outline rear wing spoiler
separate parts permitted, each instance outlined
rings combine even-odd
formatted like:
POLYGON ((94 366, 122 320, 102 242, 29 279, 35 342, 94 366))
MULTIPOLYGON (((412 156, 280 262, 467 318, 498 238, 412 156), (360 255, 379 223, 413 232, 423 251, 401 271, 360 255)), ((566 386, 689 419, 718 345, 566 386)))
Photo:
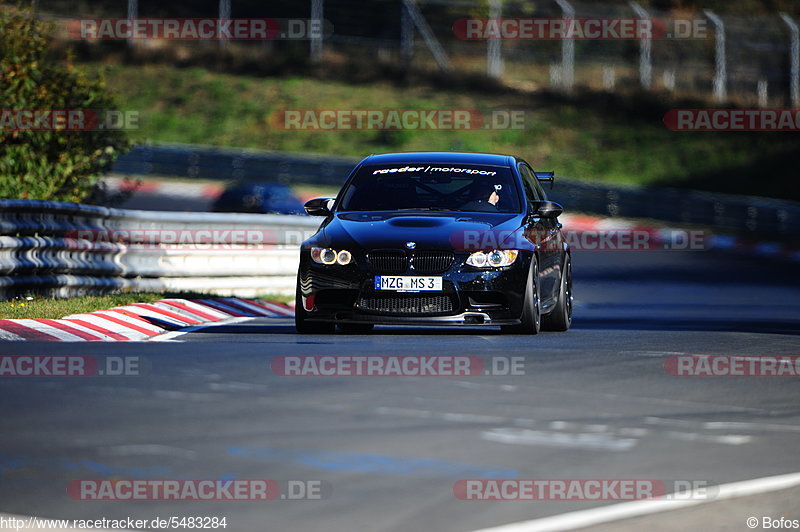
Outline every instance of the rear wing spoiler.
POLYGON ((554 181, 555 173, 554 171, 545 172, 533 171, 538 181, 543 182, 550 181, 550 188, 552 189, 554 185, 554 181))

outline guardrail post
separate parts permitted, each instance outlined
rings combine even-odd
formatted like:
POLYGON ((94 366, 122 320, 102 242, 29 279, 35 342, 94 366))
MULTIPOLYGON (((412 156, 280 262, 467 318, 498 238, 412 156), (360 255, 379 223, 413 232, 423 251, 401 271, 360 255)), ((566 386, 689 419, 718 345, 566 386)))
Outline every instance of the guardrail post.
POLYGON ((726 54, 725 29, 723 20, 710 10, 704 10, 706 15, 715 27, 715 74, 713 83, 714 89, 714 96, 717 103, 721 103, 725 101, 727 97, 727 77, 726 54))
MULTIPOLYGON (((502 76, 503 68, 501 44, 502 42, 501 38, 489 38, 487 41, 487 75, 492 78, 498 79, 502 76)), ((499 20, 502 16, 501 11, 501 5, 500 0, 489 0, 489 19, 499 20)))
MULTIPOLYGON (((639 64, 640 76, 640 81, 643 88, 647 90, 651 88, 652 80, 652 62, 651 49, 652 43, 651 39, 652 35, 648 36, 643 34, 640 40, 640 60, 639 64)), ((640 19, 648 19, 649 15, 645 9, 635 1, 631 1, 630 5, 640 19)))
MULTIPOLYGON (((564 32, 564 37, 562 37, 562 52, 561 81, 562 87, 568 92, 572 91, 574 80, 574 40, 566 37, 566 32, 564 32)), ((562 11, 562 18, 567 19, 572 19, 575 15, 575 9, 565 0, 555 0, 562 11)))
POLYGON ((790 53, 790 98, 792 107, 796 108, 800 107, 800 29, 798 26, 788 14, 782 12, 780 15, 781 19, 786 23, 789 28, 791 36, 790 53))

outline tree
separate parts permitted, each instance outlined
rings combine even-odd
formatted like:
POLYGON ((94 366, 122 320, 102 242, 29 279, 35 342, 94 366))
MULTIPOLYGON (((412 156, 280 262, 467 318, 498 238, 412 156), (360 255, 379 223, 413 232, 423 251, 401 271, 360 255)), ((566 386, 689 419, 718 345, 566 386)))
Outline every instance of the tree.
MULTIPOLYGON (((0 198, 37 199, 80 202, 90 194, 100 175, 106 171, 117 157, 129 147, 126 133, 120 129, 89 129, 95 118, 116 109, 115 103, 102 78, 93 76, 73 65, 69 54, 59 59, 49 52, 51 26, 36 19, 30 9, 19 7, 0 11, 0 198), (55 118, 66 110, 84 122, 82 130, 49 129, 55 118), (37 117, 41 119, 37 125, 33 120, 37 117)), ((81 123, 76 119, 73 125, 81 123)))

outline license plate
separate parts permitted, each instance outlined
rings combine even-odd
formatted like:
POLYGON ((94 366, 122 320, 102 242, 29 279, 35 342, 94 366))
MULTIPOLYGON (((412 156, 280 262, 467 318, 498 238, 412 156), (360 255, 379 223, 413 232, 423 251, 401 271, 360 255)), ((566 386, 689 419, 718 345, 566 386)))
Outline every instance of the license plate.
POLYGON ((375 284, 375 290, 406 292, 429 291, 442 291, 442 277, 403 276, 375 276, 374 280, 375 284))

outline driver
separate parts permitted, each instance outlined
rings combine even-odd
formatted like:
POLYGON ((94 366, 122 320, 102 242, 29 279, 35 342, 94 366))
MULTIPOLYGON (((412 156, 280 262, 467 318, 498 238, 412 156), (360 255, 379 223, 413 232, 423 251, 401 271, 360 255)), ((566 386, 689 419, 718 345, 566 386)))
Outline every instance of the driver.
POLYGON ((500 199, 500 194, 502 191, 502 185, 498 184, 482 183, 473 189, 475 193, 474 199, 467 203, 461 209, 468 210, 484 212, 497 212, 500 199))

